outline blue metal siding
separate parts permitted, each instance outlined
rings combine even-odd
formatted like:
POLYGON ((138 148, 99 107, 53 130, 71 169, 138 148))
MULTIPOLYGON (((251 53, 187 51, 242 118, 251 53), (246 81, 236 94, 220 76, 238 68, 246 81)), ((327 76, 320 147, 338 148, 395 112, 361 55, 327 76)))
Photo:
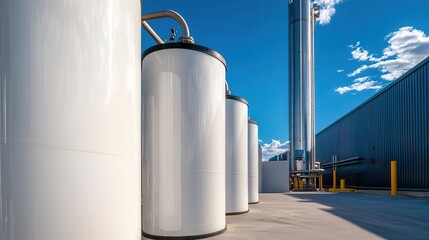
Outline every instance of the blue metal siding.
MULTIPOLYGON (((429 191, 429 120, 428 116, 429 108, 429 57, 415 67, 364 103, 329 126, 316 135, 316 155, 322 164, 332 162, 332 156, 337 154, 337 160, 341 160, 356 157, 361 157, 359 163, 341 166, 337 168, 337 177, 346 179, 346 185, 364 188, 376 188, 381 189, 390 187, 390 160, 398 160, 398 188, 429 191)), ((332 185, 332 169, 325 169, 324 184, 332 185)))

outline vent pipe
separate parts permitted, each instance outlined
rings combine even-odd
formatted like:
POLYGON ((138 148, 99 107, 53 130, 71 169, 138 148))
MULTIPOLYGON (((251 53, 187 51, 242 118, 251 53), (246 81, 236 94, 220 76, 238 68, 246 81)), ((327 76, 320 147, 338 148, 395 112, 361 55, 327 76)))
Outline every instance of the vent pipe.
POLYGON ((151 27, 146 22, 147 20, 151 20, 163 18, 171 18, 177 21, 180 26, 182 30, 183 35, 179 38, 179 42, 186 43, 194 44, 194 40, 190 33, 188 26, 184 18, 178 13, 172 10, 165 10, 163 11, 145 14, 141 16, 142 25, 148 32, 158 43, 162 44, 164 43, 161 39, 151 27))

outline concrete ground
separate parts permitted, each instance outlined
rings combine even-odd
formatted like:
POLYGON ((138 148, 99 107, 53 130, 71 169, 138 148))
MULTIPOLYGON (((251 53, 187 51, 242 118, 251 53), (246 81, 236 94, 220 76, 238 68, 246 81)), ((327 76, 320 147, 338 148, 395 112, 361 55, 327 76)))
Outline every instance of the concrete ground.
POLYGON ((227 216, 227 231, 220 235, 210 238, 214 240, 229 239, 262 239, 266 240, 277 239, 360 239, 429 239, 429 199, 400 196, 395 197, 362 193, 336 193, 312 192, 310 193, 268 194, 260 194, 260 203, 250 205, 250 213, 239 215, 227 216))

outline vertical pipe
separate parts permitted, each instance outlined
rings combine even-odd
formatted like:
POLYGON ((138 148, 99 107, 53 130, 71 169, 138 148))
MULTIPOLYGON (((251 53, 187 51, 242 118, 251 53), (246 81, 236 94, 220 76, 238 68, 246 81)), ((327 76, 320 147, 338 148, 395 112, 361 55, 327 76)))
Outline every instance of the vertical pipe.
POLYGON ((294 177, 294 180, 293 187, 295 191, 298 187, 298 182, 297 177, 294 177))
MULTIPOLYGON (((293 29, 291 26, 291 22, 293 22, 293 9, 291 5, 289 5, 289 25, 288 34, 289 40, 288 38, 289 45, 288 43, 289 69, 289 86, 288 84, 289 91, 289 131, 290 149, 289 153, 290 169, 292 171, 297 170, 295 160, 295 151, 294 134, 294 130, 293 130, 295 122, 294 119, 294 82, 293 80, 295 64, 294 65, 293 46, 293 29)), ((295 176, 294 181, 294 189, 297 189, 297 181, 295 176)))
POLYGON ((311 14, 310 0, 294 0, 289 5, 289 118, 290 140, 290 158, 292 170, 309 170, 314 168, 314 119, 313 62, 313 18, 311 14))
POLYGON ((336 189, 336 170, 333 170, 333 189, 336 189))
POLYGON ((345 190, 345 179, 340 179, 340 188, 341 190, 345 190))
POLYGON ((299 189, 302 190, 303 188, 303 180, 301 179, 299 179, 299 189))
POLYGON ((323 175, 321 175, 323 174, 319 175, 319 190, 323 190, 323 175))
POLYGON ((392 196, 396 196, 397 194, 397 164, 396 160, 392 160, 391 163, 391 194, 392 196))
POLYGON ((310 26, 310 42, 311 40, 310 47, 310 87, 311 91, 310 96, 310 103, 311 107, 310 111, 311 115, 310 117, 311 121, 310 132, 310 136, 311 140, 309 148, 310 152, 309 167, 309 169, 314 169, 315 167, 316 158, 315 139, 315 82, 314 73, 315 75, 314 66, 314 24, 315 20, 314 15, 314 8, 310 6, 311 10, 310 17, 311 17, 310 26))
POLYGON ((316 186, 317 180, 317 178, 315 177, 313 178, 311 179, 313 179, 313 183, 315 187, 316 190, 317 184, 316 186))

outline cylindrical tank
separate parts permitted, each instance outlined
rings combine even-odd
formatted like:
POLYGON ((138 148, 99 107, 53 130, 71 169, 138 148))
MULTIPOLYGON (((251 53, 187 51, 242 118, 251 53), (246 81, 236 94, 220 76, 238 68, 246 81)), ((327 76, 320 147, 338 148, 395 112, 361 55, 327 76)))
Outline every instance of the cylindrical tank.
POLYGON ((143 54, 142 70, 143 98, 142 124, 143 128, 142 195, 142 227, 144 235, 150 237, 193 237, 208 236, 220 233, 226 229, 225 214, 225 78, 226 64, 222 56, 213 50, 198 45, 179 43, 167 43, 149 48, 143 54))
POLYGON ((36 240, 48 240, 141 239, 141 176, 141 96, 140 62, 141 50, 141 6, 139 0, 86 1, 0 0, 0 31, 1 127, 1 224, 2 228, 0 239, 11 240, 29 239, 36 240))
MULTIPOLYGON (((262 173, 262 149, 261 145, 258 145, 258 158, 259 166, 258 164, 259 169, 258 176, 259 187, 258 192, 261 193, 262 193, 262 178, 263 180, 262 173)), ((259 142, 259 139, 258 140, 259 142)))
POLYGON ((238 214, 248 212, 249 208, 248 207, 248 128, 247 124, 248 118, 248 104, 246 100, 236 96, 226 95, 226 214, 238 214))
POLYGON ((248 119, 248 124, 248 199, 249 203, 258 203, 259 201, 259 165, 258 142, 258 125, 256 121, 248 119))
POLYGON ((289 2, 289 114, 290 152, 291 170, 309 170, 314 169, 315 155, 315 150, 314 113, 314 53, 313 49, 314 29, 313 30, 314 20, 310 0, 295 0, 289 2))

